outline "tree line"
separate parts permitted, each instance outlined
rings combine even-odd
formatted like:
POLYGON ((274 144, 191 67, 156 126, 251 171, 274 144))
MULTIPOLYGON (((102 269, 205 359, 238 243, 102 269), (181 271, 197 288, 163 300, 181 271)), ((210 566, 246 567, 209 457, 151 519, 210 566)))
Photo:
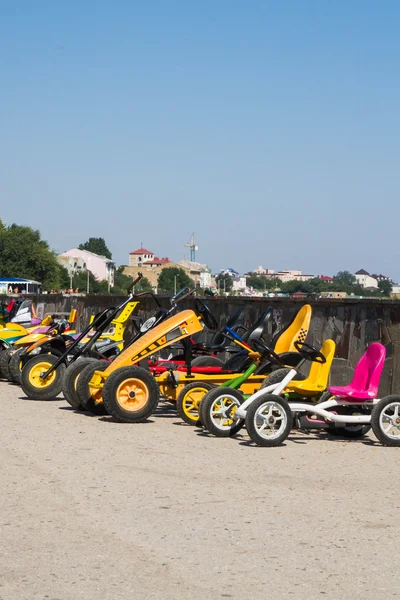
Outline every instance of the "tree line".
MULTIPOLYGON (((90 293, 108 293, 108 281, 98 281, 90 271, 74 273, 71 278, 66 268, 58 262, 56 253, 49 246, 47 242, 41 239, 40 232, 28 226, 22 226, 15 224, 6 227, 0 219, 0 277, 32 279, 41 283, 43 291, 71 289, 86 292, 88 281, 90 293)), ((159 291, 170 293, 185 286, 193 287, 193 283, 183 269, 173 268, 165 268, 159 276, 158 285, 159 291)), ((102 237, 91 237, 85 242, 79 245, 79 249, 86 250, 107 258, 112 259, 112 254, 105 241, 102 237)), ((116 269, 114 277, 114 286, 110 289, 111 293, 124 294, 132 282, 132 278, 123 273, 125 266, 123 265, 116 269)), ((152 289, 151 282, 144 276, 134 289, 138 292, 152 289)))
POLYGON ((348 271, 340 271, 333 277, 333 281, 327 281, 316 277, 306 281, 300 281, 294 280, 283 282, 277 278, 272 278, 254 273, 250 273, 246 278, 247 286, 252 287, 257 291, 266 292, 278 291, 291 294, 298 292, 309 294, 319 294, 322 292, 345 292, 349 295, 372 297, 370 296, 383 297, 390 296, 392 289, 392 283, 388 280, 383 280, 378 282, 378 289, 374 290, 363 288, 357 281, 356 277, 348 271))

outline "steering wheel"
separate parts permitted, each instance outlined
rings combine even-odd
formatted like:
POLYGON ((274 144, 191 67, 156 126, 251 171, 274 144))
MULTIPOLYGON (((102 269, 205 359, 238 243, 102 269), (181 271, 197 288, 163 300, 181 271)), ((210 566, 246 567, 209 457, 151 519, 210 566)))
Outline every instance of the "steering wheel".
POLYGON ((293 343, 296 349, 305 359, 310 361, 315 362, 322 364, 326 364, 326 357, 319 351, 311 345, 304 342, 298 340, 293 343))
POLYGON ((195 311, 202 319, 207 328, 211 331, 216 331, 218 328, 218 324, 214 316, 207 305, 202 299, 196 298, 195 301, 195 311))
POLYGON ((280 356, 276 353, 261 339, 254 339, 249 343, 253 344, 260 353, 272 361, 280 366, 283 364, 280 356))

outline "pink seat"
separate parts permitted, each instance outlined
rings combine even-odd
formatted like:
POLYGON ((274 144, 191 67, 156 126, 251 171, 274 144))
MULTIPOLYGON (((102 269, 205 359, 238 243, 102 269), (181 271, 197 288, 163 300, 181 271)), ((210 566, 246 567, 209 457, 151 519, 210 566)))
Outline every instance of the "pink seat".
POLYGON ((355 399, 364 400, 373 399, 377 397, 380 379, 386 355, 386 351, 383 345, 379 343, 372 343, 368 348, 357 364, 355 370, 352 382, 346 386, 331 386, 327 389, 331 394, 349 400, 355 399))

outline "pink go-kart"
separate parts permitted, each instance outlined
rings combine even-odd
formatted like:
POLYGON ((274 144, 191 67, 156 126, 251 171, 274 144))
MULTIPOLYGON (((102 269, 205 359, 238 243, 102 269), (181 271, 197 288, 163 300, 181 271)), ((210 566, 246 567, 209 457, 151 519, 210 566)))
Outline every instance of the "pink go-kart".
MULTIPOLYGON (((332 433, 343 434, 353 438, 362 437, 371 427, 376 437, 384 446, 400 446, 400 395, 391 395, 378 399, 378 389, 387 351, 381 343, 372 343, 361 358, 356 366, 351 383, 345 386, 330 386, 317 403, 312 403, 303 398, 286 400, 284 390, 290 379, 290 374, 277 385, 264 388, 257 392, 238 409, 236 417, 246 417, 246 428, 253 441, 260 446, 277 446, 285 440, 293 427, 303 430, 325 429, 332 433), (241 414, 245 405, 251 405, 251 410, 246 410, 247 415, 241 414)), ((303 343, 301 350, 304 357, 310 352, 309 360, 315 360, 315 349, 303 343)))

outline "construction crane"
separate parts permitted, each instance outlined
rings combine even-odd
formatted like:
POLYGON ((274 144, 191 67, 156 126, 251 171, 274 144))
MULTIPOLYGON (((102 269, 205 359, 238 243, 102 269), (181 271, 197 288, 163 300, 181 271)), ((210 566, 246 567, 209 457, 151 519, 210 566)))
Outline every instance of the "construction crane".
POLYGON ((198 251, 198 247, 195 243, 195 235, 193 231, 190 241, 184 246, 190 248, 190 260, 191 262, 195 262, 195 255, 197 249, 198 251))

